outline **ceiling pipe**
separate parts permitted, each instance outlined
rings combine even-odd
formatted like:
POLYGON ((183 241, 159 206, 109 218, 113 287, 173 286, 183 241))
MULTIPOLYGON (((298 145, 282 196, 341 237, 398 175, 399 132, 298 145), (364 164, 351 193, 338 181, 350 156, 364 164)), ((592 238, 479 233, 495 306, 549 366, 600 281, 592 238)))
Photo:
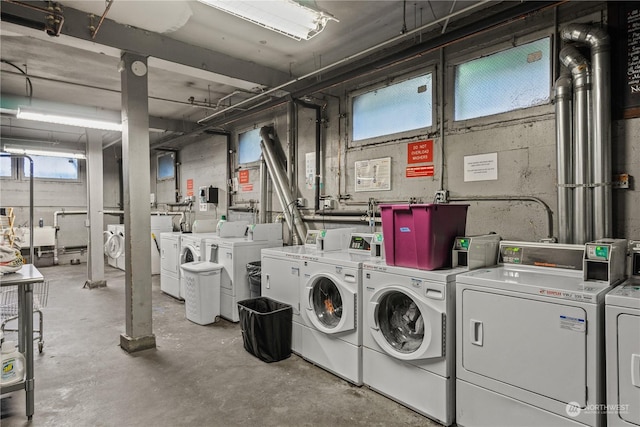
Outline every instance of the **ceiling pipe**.
POLYGON ((18 17, 13 17, 7 14, 3 14, 2 19, 4 21, 6 17, 8 22, 20 24, 20 22, 31 28, 45 31, 48 35, 57 37, 60 36, 61 31, 64 24, 64 17, 58 3, 48 2, 51 6, 48 8, 39 7, 28 3, 12 0, 2 0, 2 1, 36 11, 43 13, 47 22, 44 22, 40 25, 36 22, 25 20, 18 17))
POLYGON ((278 91, 287 87, 295 83, 317 75, 341 65, 349 62, 366 54, 371 53, 383 47, 400 41, 408 37, 453 18, 471 11, 490 2, 489 0, 484 0, 477 3, 426 24, 404 33, 378 44, 357 53, 353 54, 333 63, 291 80, 261 93, 255 96, 239 102, 232 107, 229 107, 205 117, 197 122, 202 124, 226 112, 243 105, 248 104, 262 97, 278 91))
POLYGON ((612 214, 612 194, 611 137, 610 48, 610 38, 604 29, 583 24, 570 24, 562 30, 561 35, 562 39, 583 43, 591 47, 593 79, 592 104, 593 110, 593 131, 594 151, 592 155, 592 160, 594 195, 593 205, 594 219, 594 238, 599 239, 607 237, 613 237, 612 214))
POLYGON ((574 196, 574 243, 583 244, 591 240, 591 226, 587 217, 587 211, 591 208, 588 203, 589 181, 588 167, 589 163, 589 141, 590 137, 588 115, 590 96, 590 72, 587 60, 572 44, 563 48, 560 52, 560 60, 571 72, 573 79, 573 91, 574 95, 573 110, 573 137, 574 159, 574 181, 575 185, 574 196))
POLYGON ((572 79, 568 73, 563 73, 557 80, 555 86, 556 137, 557 164, 558 237, 559 243, 573 243, 573 223, 571 219, 573 215, 573 185, 572 127, 572 101, 573 97, 572 86, 572 79))

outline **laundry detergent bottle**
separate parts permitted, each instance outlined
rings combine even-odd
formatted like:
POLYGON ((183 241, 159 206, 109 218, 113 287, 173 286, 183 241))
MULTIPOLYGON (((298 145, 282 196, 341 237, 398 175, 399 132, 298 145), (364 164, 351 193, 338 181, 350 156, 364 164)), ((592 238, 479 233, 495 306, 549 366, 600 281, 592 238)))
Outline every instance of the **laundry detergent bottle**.
POLYGON ((6 341, 2 343, 1 352, 1 358, 2 370, 0 380, 0 384, 4 387, 13 385, 23 381, 25 373, 25 360, 23 355, 18 350, 13 341, 6 341))
POLYGON ((216 229, 217 236, 218 235, 220 235, 220 231, 226 221, 226 215, 221 215, 221 217, 217 224, 216 229))

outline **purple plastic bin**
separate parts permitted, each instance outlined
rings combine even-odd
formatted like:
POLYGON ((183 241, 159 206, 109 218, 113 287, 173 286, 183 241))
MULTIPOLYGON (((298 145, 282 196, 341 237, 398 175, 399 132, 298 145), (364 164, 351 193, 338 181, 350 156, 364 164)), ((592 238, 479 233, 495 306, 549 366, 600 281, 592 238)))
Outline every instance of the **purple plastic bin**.
POLYGON ((380 205, 385 254, 387 265, 391 265, 429 270, 433 270, 451 266, 451 254, 455 237, 465 235, 468 204, 405 204, 401 205, 380 205))

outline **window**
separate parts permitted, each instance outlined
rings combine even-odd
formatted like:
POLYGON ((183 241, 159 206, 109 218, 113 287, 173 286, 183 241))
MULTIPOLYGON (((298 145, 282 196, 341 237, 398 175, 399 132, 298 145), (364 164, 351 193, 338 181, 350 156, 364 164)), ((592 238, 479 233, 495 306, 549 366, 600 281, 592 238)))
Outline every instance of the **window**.
POLYGON ((175 153, 170 152, 168 153, 163 153, 158 155, 157 160, 157 180, 162 180, 173 179, 175 176, 175 153))
POLYGON ((432 126, 433 116, 433 107, 432 74, 429 73, 360 94, 353 97, 352 106, 352 140, 357 141, 378 137, 399 134, 404 132, 422 129, 432 126))
POLYGON ((550 37, 542 39, 460 64, 455 67, 455 98, 454 117, 455 121, 477 118, 548 103, 550 99, 551 76, 550 63, 550 37))
POLYGON ((238 137, 239 141, 238 154, 238 164, 245 164, 255 162, 259 160, 262 153, 260 145, 261 140, 260 129, 258 128, 242 133, 240 133, 238 137))
POLYGON ((3 156, 1 157, 0 158, 0 177, 11 177, 12 175, 12 158, 8 156, 3 156))
MULTIPOLYGON (((78 160, 71 158, 54 157, 46 156, 33 155, 29 157, 33 160, 34 174, 34 178, 56 179, 67 180, 78 180, 78 160)), ((23 158, 24 172, 24 176, 29 179, 30 176, 30 162, 28 158, 23 158)))

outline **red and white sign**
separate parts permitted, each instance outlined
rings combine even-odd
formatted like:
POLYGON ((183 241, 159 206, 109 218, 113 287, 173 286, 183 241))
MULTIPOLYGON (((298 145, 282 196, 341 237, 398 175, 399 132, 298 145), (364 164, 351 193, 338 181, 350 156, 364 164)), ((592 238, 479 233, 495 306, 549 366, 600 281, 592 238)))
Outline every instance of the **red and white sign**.
POLYGON ((434 168, 433 164, 428 166, 410 166, 406 167, 406 177, 409 178, 423 177, 434 176, 434 168))
POLYGON ((245 184, 241 186, 241 191, 246 192, 254 191, 253 190, 253 184, 245 184))
POLYGON ((241 170, 240 169, 238 179, 239 177, 239 183, 241 184, 245 184, 249 183, 249 170, 241 170))
POLYGON ((433 140, 425 140, 427 141, 422 141, 410 143, 407 146, 407 164, 426 163, 433 162, 433 140))
POLYGON ((194 180, 192 179, 187 179, 186 188, 187 186, 187 196, 189 197, 194 195, 193 188, 194 190, 194 180))

